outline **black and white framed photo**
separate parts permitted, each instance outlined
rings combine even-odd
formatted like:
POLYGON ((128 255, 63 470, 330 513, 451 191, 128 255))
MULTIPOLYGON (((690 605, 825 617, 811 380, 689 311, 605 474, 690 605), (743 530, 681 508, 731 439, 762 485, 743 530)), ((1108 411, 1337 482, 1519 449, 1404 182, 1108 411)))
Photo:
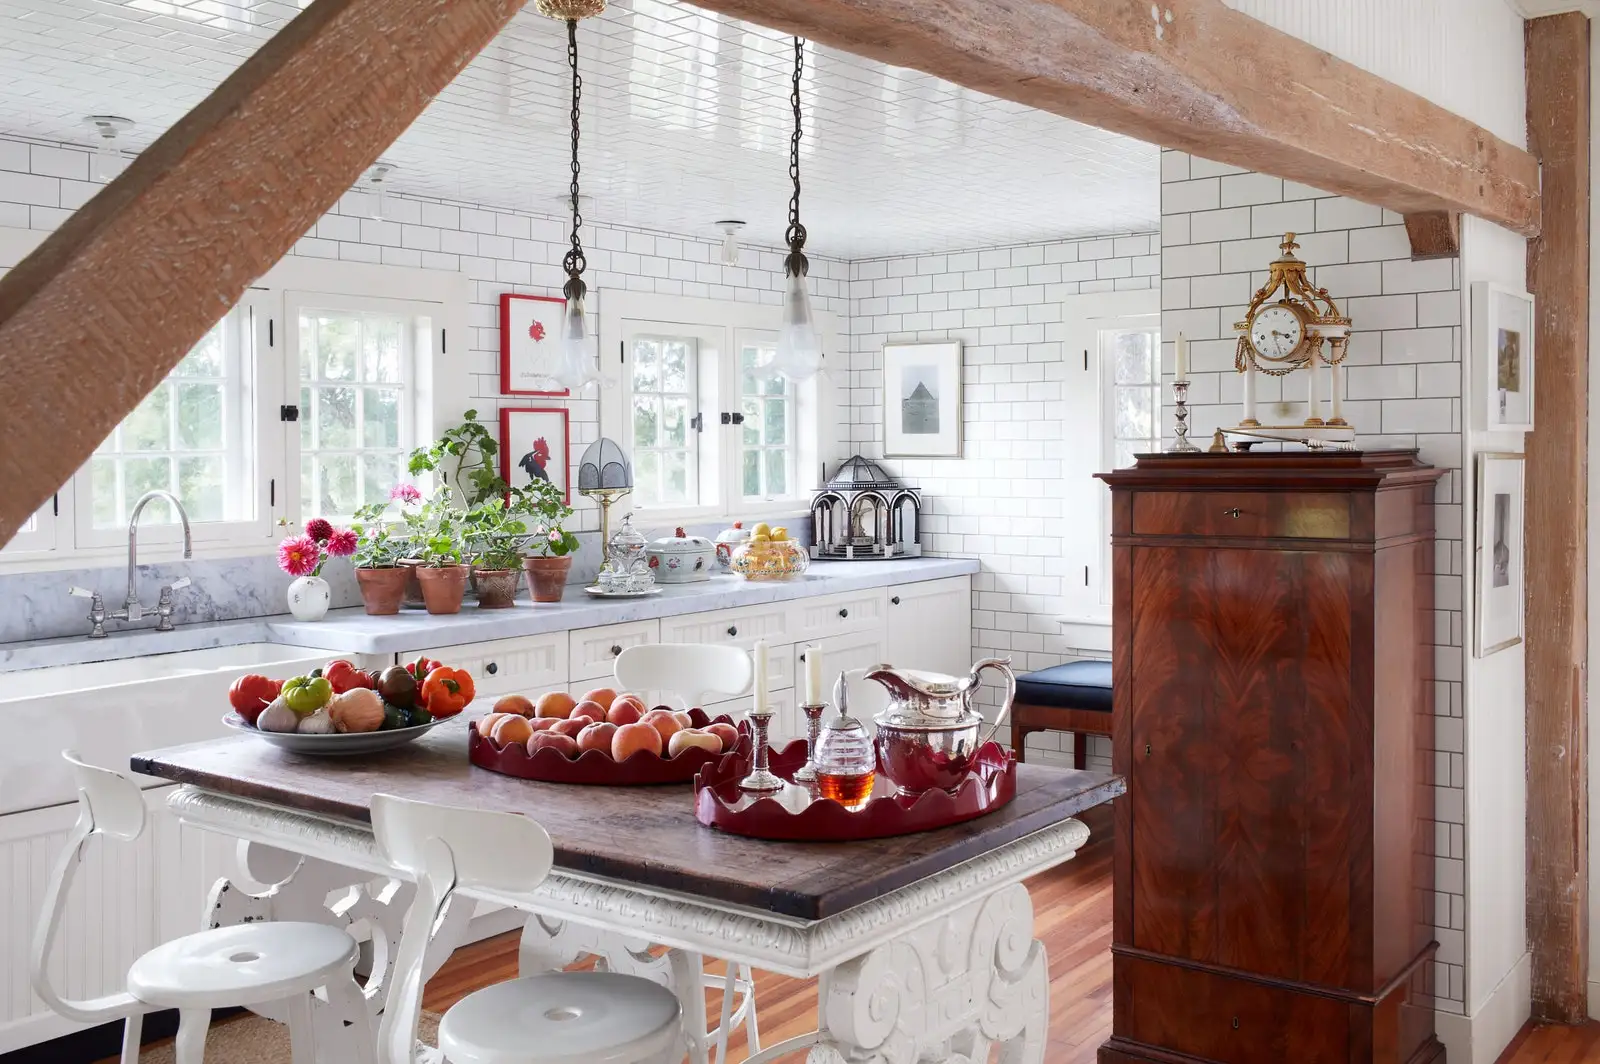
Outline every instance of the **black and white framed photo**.
POLYGON ((1534 340, 1534 297, 1527 293, 1485 281, 1471 285, 1472 348, 1477 388, 1482 397, 1483 429, 1490 431, 1531 431, 1534 427, 1534 384, 1536 363, 1534 340))
POLYGON ((1523 454, 1486 452, 1477 455, 1477 575, 1475 655, 1482 658, 1523 641, 1524 534, 1523 454))
POLYGON ((958 340, 930 343, 886 343, 883 360, 884 428, 884 455, 893 458, 959 458, 962 445, 962 345, 958 340))

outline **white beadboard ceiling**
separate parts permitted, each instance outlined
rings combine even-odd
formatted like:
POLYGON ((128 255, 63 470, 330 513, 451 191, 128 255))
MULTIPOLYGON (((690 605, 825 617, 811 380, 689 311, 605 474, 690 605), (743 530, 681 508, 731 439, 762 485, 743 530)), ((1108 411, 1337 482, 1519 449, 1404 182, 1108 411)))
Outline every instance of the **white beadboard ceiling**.
MULTIPOLYGON (((816 254, 855 258, 1156 229, 1159 219, 1158 152, 1150 145, 977 93, 933 77, 827 49, 809 50, 804 93, 803 216, 816 254)), ((716 219, 743 218, 748 243, 779 245, 786 222, 791 38, 671 0, 613 0, 605 15, 580 24, 580 66, 584 77, 583 166, 587 216, 599 221, 712 236, 716 219)), ((145 147, 299 11, 309 0, 0 0, 0 131, 87 145, 83 115, 108 112, 136 120, 129 146, 145 147)), ((401 192, 557 214, 568 182, 568 85, 564 25, 538 16, 529 5, 384 155, 400 166, 392 185, 401 192)))

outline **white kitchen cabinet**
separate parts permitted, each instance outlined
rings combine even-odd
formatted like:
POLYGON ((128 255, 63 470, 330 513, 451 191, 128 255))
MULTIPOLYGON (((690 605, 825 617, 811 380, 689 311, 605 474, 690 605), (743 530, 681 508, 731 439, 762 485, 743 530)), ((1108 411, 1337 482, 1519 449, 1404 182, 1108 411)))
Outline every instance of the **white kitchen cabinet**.
POLYGON ((757 640, 764 640, 771 646, 791 642, 790 632, 794 623, 795 603, 779 602, 662 619, 661 624, 661 643, 692 643, 736 645, 749 650, 757 640))
POLYGON ((570 661, 567 682, 581 686, 583 681, 601 679, 612 676, 615 659, 623 650, 633 646, 660 642, 660 626, 656 619, 578 630, 570 633, 570 661))
MULTIPOLYGON (((877 681, 867 681, 859 672, 888 661, 886 639, 882 629, 831 636, 813 641, 811 645, 820 646, 823 656, 823 675, 825 696, 831 704, 834 683, 841 671, 858 674, 846 677, 851 715, 865 721, 885 707, 888 701, 885 689, 877 681)), ((797 644, 795 650, 796 668, 804 670, 798 659, 804 647, 797 644)))
POLYGON ((961 676, 968 671, 972 663, 971 594, 968 577, 922 582, 887 589, 886 616, 887 660, 897 667, 961 676))
POLYGON ((569 672, 569 633, 560 632, 543 635, 484 642, 454 647, 430 649, 424 652, 426 656, 465 670, 473 676, 478 697, 496 698, 507 693, 538 693, 565 686, 569 672))
POLYGON ((792 604, 797 608, 794 631, 796 642, 813 642, 818 639, 849 632, 880 630, 883 624, 888 589, 876 588, 862 591, 798 600, 792 604))

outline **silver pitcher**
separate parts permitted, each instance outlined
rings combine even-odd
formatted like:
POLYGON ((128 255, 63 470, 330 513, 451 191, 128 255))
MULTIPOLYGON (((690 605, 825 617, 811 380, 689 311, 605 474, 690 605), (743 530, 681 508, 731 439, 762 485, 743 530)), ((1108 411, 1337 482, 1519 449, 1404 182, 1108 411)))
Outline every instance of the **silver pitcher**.
POLYGON ((876 749, 879 770, 905 793, 914 794, 936 788, 955 790, 970 773, 976 751, 993 736, 1008 717, 1016 693, 1016 679, 1008 659, 988 658, 976 663, 967 676, 959 678, 880 665, 866 672, 866 678, 881 683, 889 693, 891 704, 873 718, 877 726, 876 749), (971 704, 984 669, 997 669, 1005 679, 1006 689, 1000 713, 991 725, 971 704))

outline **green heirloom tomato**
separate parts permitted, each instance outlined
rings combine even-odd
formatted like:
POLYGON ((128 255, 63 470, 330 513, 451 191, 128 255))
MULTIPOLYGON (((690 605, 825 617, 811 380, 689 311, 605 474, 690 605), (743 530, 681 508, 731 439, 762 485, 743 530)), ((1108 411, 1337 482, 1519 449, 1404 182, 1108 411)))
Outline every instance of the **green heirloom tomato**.
POLYGON ((293 678, 285 683, 281 694, 288 707, 300 716, 306 716, 328 703, 333 694, 332 685, 324 676, 302 676, 293 678))
POLYGON ((409 726, 409 714, 406 708, 385 702, 384 707, 384 719, 381 730, 392 730, 404 728, 409 726))

